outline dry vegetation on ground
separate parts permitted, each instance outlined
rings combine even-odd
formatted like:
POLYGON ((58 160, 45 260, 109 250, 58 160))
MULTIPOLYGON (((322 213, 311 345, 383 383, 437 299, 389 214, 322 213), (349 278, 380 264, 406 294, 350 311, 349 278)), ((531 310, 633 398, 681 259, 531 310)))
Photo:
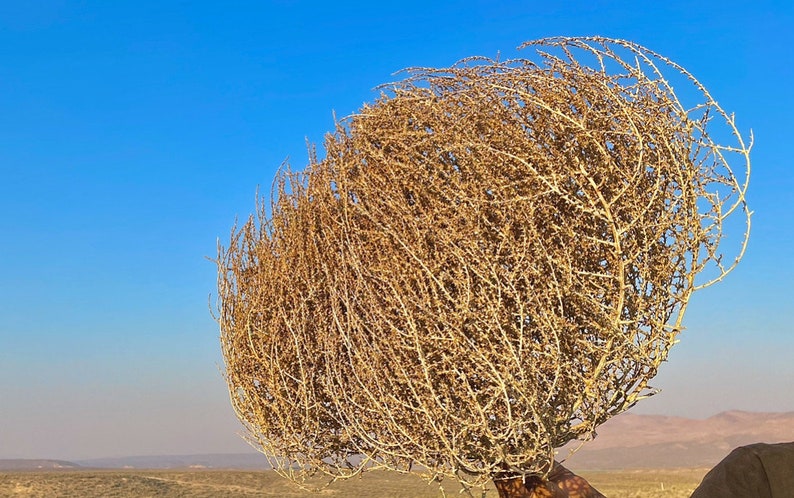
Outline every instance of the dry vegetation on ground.
MULTIPOLYGON (((48 498, 71 497, 98 498, 139 498, 143 497, 184 498, 300 497, 329 496, 356 498, 384 497, 395 498, 436 498, 442 495, 437 486, 427 484, 418 477, 387 472, 371 472, 361 478, 340 482, 316 495, 302 491, 293 484, 272 472, 237 471, 159 470, 83 470, 77 471, 13 472, 0 473, 0 497, 48 498)), ((610 498, 667 498, 688 497, 708 469, 682 469, 678 470, 653 470, 610 472, 581 472, 592 484, 610 498)), ((457 487, 451 483, 446 495, 457 496, 457 487)), ((493 489, 485 498, 497 497, 493 489)))

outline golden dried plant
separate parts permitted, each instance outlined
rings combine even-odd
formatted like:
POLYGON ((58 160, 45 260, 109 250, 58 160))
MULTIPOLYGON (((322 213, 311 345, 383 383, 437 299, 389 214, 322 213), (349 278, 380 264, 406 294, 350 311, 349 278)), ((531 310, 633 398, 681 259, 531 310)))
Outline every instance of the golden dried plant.
POLYGON ((271 203, 233 232, 228 248, 219 248, 219 316, 222 346, 232 403, 251 440, 282 473, 300 482, 320 471, 337 480, 376 466, 405 472, 416 468, 430 479, 455 478, 468 485, 549 473, 556 449, 575 439, 588 439, 597 426, 652 392, 647 386, 675 342, 691 292, 723 278, 740 260, 747 242, 750 216, 745 200, 751 144, 744 141, 735 124, 697 80, 672 61, 631 42, 599 38, 552 38, 524 44, 537 50, 535 60, 467 59, 447 69, 409 69, 407 78, 384 89, 379 100, 346 119, 326 138, 324 159, 313 158, 303 172, 284 171, 277 177, 271 203), (744 236, 727 259, 719 247, 729 216, 744 218, 744 236), (682 76, 699 102, 685 105, 665 77, 665 71, 682 76), (732 145, 718 145, 712 136, 728 139, 732 145))

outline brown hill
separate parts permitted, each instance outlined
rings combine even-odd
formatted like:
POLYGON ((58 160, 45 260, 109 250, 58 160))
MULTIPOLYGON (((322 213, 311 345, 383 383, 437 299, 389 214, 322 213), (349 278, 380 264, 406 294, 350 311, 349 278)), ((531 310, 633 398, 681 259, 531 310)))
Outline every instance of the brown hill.
MULTIPOLYGON (((735 447, 756 442, 774 443, 794 440, 794 412, 784 413, 760 413, 736 411, 729 411, 704 419, 690 419, 678 417, 623 414, 613 418, 601 426, 595 439, 586 443, 575 453, 565 460, 567 465, 578 470, 602 470, 651 468, 711 467, 722 459, 735 447)), ((578 445, 572 444, 559 452, 558 459, 566 458, 567 450, 578 445)))

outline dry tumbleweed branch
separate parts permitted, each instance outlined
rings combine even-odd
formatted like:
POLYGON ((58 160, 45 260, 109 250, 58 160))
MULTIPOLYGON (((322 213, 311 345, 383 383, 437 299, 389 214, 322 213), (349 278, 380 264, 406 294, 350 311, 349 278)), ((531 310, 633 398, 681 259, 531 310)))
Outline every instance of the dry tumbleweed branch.
POLYGON ((741 259, 750 229, 746 199, 750 146, 702 85, 680 66, 634 43, 600 38, 552 38, 526 44, 538 49, 537 61, 468 59, 446 69, 417 69, 345 121, 325 140, 326 158, 312 161, 303 173, 283 172, 278 178, 268 216, 266 207, 233 232, 230 245, 219 254, 219 320, 232 404, 252 439, 280 471, 299 481, 318 471, 340 479, 374 466, 405 471, 415 466, 429 478, 453 477, 467 484, 549 473, 555 449, 574 439, 588 439, 597 426, 649 394, 648 384, 674 343, 692 291, 721 279, 741 259), (725 222, 732 213, 746 219, 744 237, 732 258, 724 259, 719 248, 725 222), (662 72, 682 76, 700 100, 695 106, 683 104, 662 72), (715 133, 733 143, 727 147, 711 140, 715 133), (695 282, 701 271, 711 282, 695 282))

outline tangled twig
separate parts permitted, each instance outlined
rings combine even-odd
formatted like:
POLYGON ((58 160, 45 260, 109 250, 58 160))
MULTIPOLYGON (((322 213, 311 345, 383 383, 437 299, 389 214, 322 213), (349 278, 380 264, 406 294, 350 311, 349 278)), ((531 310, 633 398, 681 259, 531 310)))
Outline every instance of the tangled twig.
POLYGON ((742 257, 749 232, 749 212, 745 202, 751 143, 745 143, 734 122, 688 71, 657 54, 630 42, 597 38, 552 38, 526 44, 539 50, 537 61, 469 59, 446 69, 409 69, 407 78, 386 88, 378 100, 342 122, 325 140, 326 158, 312 161, 303 173, 281 172, 269 207, 260 204, 258 216, 233 231, 229 247, 219 249, 219 321, 232 403, 253 441, 282 473, 300 482, 317 472, 344 479, 373 466, 405 471, 417 468, 429 479, 455 478, 471 486, 510 476, 548 473, 556 447, 591 436, 597 426, 651 393, 648 385, 676 339, 691 292, 723 278, 742 257), (734 256, 725 260, 719 248, 725 222, 730 215, 745 215, 747 231, 734 256), (684 76, 701 99, 697 105, 684 105, 663 73, 671 71, 684 76), (711 139, 714 125, 728 129, 734 144, 721 146, 711 139))

